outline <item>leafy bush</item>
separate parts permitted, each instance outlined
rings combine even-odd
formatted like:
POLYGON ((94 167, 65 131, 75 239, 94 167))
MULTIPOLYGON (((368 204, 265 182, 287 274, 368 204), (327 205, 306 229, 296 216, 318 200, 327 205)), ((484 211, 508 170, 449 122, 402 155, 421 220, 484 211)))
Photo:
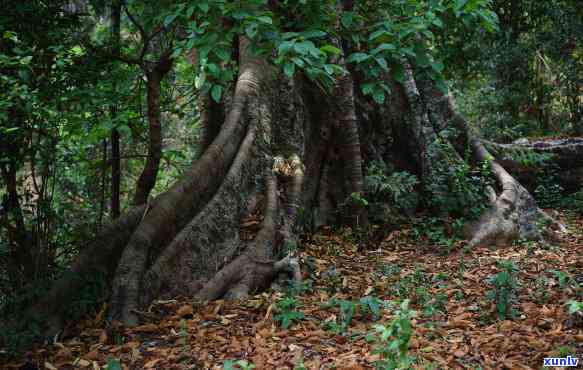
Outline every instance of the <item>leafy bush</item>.
POLYGON ((417 203, 417 196, 414 191, 415 187, 419 182, 416 176, 405 171, 396 171, 392 172, 384 162, 380 161, 372 161, 366 169, 366 175, 364 179, 364 188, 368 196, 371 201, 381 202, 385 201, 400 209, 410 209, 416 207, 417 203))
POLYGON ((372 320, 376 321, 380 319, 381 308, 385 307, 385 302, 374 296, 366 296, 357 301, 339 299, 333 298, 323 306, 328 309, 335 307, 339 307, 339 321, 334 321, 326 323, 328 329, 336 333, 345 333, 350 326, 357 312, 359 312, 362 318, 364 318, 370 313, 372 320))
POLYGON ((490 187, 493 183, 489 161, 482 162, 479 167, 473 167, 466 161, 460 160, 452 146, 446 142, 438 141, 432 145, 440 146, 440 151, 445 153, 446 157, 436 165, 433 180, 426 185, 429 204, 443 216, 463 217, 467 219, 476 219, 488 205, 487 201, 490 187))
POLYGON ((223 364, 223 369, 226 370, 251 370, 256 368, 256 366, 252 363, 246 360, 226 360, 223 364))
POLYGON ((518 270, 518 266, 513 261, 499 261, 498 266, 503 270, 488 279, 488 282, 494 286, 494 289, 487 292, 486 297, 495 303, 496 311, 498 318, 502 320, 512 319, 516 316, 517 312, 513 307, 517 299, 517 290, 519 287, 519 283, 517 274, 518 270))
POLYGON ((388 326, 379 324, 374 327, 375 331, 367 336, 367 340, 376 343, 376 347, 374 349, 374 353, 380 355, 381 359, 374 363, 376 369, 409 369, 415 359, 409 355, 409 346, 413 333, 411 319, 416 316, 416 312, 409 309, 409 301, 405 300, 400 304, 400 309, 395 312, 396 316, 388 326))
POLYGON ((581 189, 574 193, 563 197, 561 203, 561 207, 567 209, 574 211, 578 213, 583 214, 583 186, 581 189))
POLYGON ((300 304, 296 298, 287 296, 280 300, 276 303, 275 308, 277 313, 273 318, 280 323, 283 329, 287 329, 296 321, 298 321, 304 318, 303 312, 296 311, 300 304))
POLYGON ((564 190, 558 181, 558 175, 559 169, 555 166, 547 166, 542 175, 538 176, 537 181, 537 186, 534 192, 534 196, 539 206, 545 208, 555 208, 560 206, 563 202, 563 194, 564 190))

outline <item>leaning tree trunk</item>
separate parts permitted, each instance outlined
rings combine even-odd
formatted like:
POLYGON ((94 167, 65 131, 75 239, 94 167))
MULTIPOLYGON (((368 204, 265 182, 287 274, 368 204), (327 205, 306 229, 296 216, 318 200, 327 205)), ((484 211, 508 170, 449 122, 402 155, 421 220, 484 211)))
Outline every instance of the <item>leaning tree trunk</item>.
POLYGON ((149 131, 148 154, 144 168, 138 180, 135 194, 133 200, 133 205, 138 205, 146 203, 149 196, 156 183, 157 176, 162 155, 162 135, 160 98, 162 81, 164 77, 170 70, 172 65, 172 61, 168 55, 163 55, 157 63, 150 67, 146 62, 147 98, 147 114, 149 131))
MULTIPOLYGON (((471 245, 507 242, 516 238, 539 239, 541 234, 535 226, 540 218, 550 220, 537 207, 529 192, 511 176, 470 129, 468 124, 456 111, 451 97, 440 92, 433 81, 419 77, 419 71, 405 62, 405 81, 401 84, 386 76, 391 93, 382 106, 359 94, 359 76, 354 74, 338 82, 335 101, 301 76, 286 79, 262 60, 247 53, 245 39, 240 42, 239 74, 230 96, 214 106, 215 112, 224 112, 224 122, 216 121, 221 114, 201 114, 207 129, 206 147, 182 178, 168 190, 147 204, 132 209, 113 223, 82 251, 72 269, 77 275, 88 276, 97 269, 113 276, 110 315, 128 325, 138 324, 141 307, 157 297, 179 294, 195 296, 200 299, 241 298, 267 286, 276 275, 285 274, 294 279, 300 279, 298 260, 289 252, 298 242, 298 235, 305 228, 346 220, 346 215, 336 211, 362 184, 362 170, 369 162, 381 160, 419 175, 426 200, 448 192, 447 187, 434 186, 435 176, 454 176, 450 165, 465 162, 464 153, 470 148, 475 162, 489 161, 498 191, 492 191, 489 209, 466 230, 471 245), (261 229, 251 241, 241 235, 239 225, 244 218, 262 213, 261 229)), ((51 292, 30 311, 48 317, 46 334, 53 334, 62 324, 64 307, 83 283, 83 279, 70 280, 64 277, 56 283, 51 292)))

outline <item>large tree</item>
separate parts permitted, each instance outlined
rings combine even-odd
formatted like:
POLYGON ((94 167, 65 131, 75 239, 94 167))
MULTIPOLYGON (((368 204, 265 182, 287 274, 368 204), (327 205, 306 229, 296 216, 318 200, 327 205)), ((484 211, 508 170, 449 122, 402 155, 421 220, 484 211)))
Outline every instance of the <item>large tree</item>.
MULTIPOLYGON (((54 334, 64 325, 66 307, 89 277, 98 273, 109 277, 112 285, 109 316, 131 326, 139 322, 142 307, 161 295, 186 294, 205 300, 242 297, 267 286, 280 273, 299 279, 299 263, 292 252, 303 228, 341 222, 365 232, 369 221, 364 178, 366 169, 377 163, 416 175, 420 182, 415 188, 421 200, 417 208, 468 219, 464 230, 471 246, 508 242, 515 239, 540 239, 547 230, 536 227, 544 219, 551 228, 561 227, 538 208, 532 196, 499 162, 456 109, 452 95, 448 92, 439 52, 448 28, 463 32, 463 27, 495 28, 496 20, 486 0, 464 1, 270 1, 256 0, 241 2, 203 1, 173 4, 157 18, 142 20, 142 24, 162 23, 161 30, 174 33, 179 41, 173 54, 165 54, 167 67, 185 54, 192 65, 199 94, 202 129, 199 154, 183 177, 165 192, 148 201, 138 201, 83 248, 71 267, 71 272, 55 282, 50 292, 28 311, 44 319, 44 334, 54 334), (241 237, 239 225, 247 216, 261 214, 261 228, 251 241, 241 237), (475 182, 475 169, 481 169, 482 180, 475 182), (482 210, 478 215, 467 214, 472 209, 482 210)), ((149 14, 149 1, 122 3, 127 15, 149 14)))

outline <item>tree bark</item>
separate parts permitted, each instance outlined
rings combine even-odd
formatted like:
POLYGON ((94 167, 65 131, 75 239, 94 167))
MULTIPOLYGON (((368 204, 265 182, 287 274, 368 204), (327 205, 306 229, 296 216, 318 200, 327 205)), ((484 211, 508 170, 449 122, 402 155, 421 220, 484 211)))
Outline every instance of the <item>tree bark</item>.
MULTIPOLYGON (((113 128, 111 134, 111 151, 112 169, 111 192, 111 216, 113 220, 120 216, 120 194, 121 174, 120 163, 121 159, 120 148, 120 138, 119 131, 115 128, 113 128)), ((112 26, 111 30, 112 36, 112 53, 115 57, 119 57, 120 53, 121 10, 121 0, 112 0, 111 7, 111 20, 112 26)), ((115 102, 110 108, 111 118, 114 123, 117 116, 117 106, 115 102)), ((114 80, 113 91, 115 96, 117 96, 117 85, 114 80)))
POLYGON ((162 76, 156 68, 154 70, 146 73, 147 79, 147 111, 149 131, 148 156, 142 172, 138 180, 135 194, 133 200, 133 205, 145 204, 151 191, 155 186, 160 163, 162 155, 162 131, 161 126, 160 93, 162 76))
POLYGON ((492 155, 530 191, 534 191, 539 177, 544 175, 545 168, 554 167, 556 179, 566 192, 573 192, 581 190, 583 182, 583 139, 577 138, 567 138, 565 139, 554 139, 543 141, 534 141, 522 140, 512 144, 500 144, 482 140, 485 147, 492 155))

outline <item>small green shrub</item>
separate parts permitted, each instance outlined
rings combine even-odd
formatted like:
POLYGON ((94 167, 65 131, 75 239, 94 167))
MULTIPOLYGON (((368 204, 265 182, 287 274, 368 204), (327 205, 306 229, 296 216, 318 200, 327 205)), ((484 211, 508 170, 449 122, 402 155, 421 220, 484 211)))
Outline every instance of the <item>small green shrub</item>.
POLYGON ((364 188, 370 200, 376 202, 388 202, 392 205, 400 209, 406 210, 417 207, 417 196, 414 191, 416 186, 419 182, 416 176, 405 171, 392 171, 383 161, 372 161, 366 169, 366 174, 364 180, 364 188))
POLYGON ((579 312, 583 312, 583 301, 581 301, 569 300, 566 304, 568 313, 572 315, 579 312))
POLYGON ((311 278, 306 280, 298 281, 294 280, 290 280, 286 281, 284 288, 285 293, 289 296, 293 297, 300 296, 313 290, 312 282, 311 278))
POLYGON ((555 165, 546 167, 542 174, 537 177, 537 185, 534 192, 534 196, 539 206, 543 208, 555 208, 560 207, 563 202, 563 198, 564 188, 559 184, 558 178, 559 168, 555 165))
POLYGON ((513 307, 517 299, 517 291, 519 287, 518 274, 518 267, 513 261, 499 261, 497 266, 503 270, 492 276, 487 281, 494 286, 494 289, 487 292, 486 297, 495 303, 496 311, 498 318, 503 320, 516 318, 517 312, 513 307))
POLYGON ((339 311, 339 316, 337 321, 330 321, 326 323, 327 329, 339 334, 346 332, 350 326, 357 312, 359 312, 362 319, 365 319, 369 313, 373 321, 376 321, 380 319, 381 309, 385 306, 385 302, 374 296, 366 296, 361 298, 357 301, 332 298, 332 299, 322 307, 328 309, 338 307, 339 311))
POLYGON ((409 301, 405 300, 400 304, 400 309, 395 312, 396 316, 388 326, 379 324, 374 326, 375 331, 367 336, 367 341, 375 343, 374 353, 380 355, 381 359, 374 363, 376 369, 388 370, 399 369, 406 369, 410 368, 415 359, 409 355, 409 347, 413 332, 411 319, 416 316, 416 312, 409 309, 409 301))
POLYGON ((298 321, 304 318, 304 313, 297 311, 300 305, 296 298, 287 296, 278 301, 275 306, 275 309, 277 313, 273 318, 277 321, 281 323, 282 328, 287 330, 295 321, 298 321))
POLYGON ((246 360, 226 360, 223 364, 223 369, 226 370, 251 370, 256 368, 256 366, 252 363, 246 360))
POLYGON ((562 271, 556 270, 550 270, 550 271, 557 280, 560 289, 564 289, 567 285, 571 278, 570 275, 562 271))

